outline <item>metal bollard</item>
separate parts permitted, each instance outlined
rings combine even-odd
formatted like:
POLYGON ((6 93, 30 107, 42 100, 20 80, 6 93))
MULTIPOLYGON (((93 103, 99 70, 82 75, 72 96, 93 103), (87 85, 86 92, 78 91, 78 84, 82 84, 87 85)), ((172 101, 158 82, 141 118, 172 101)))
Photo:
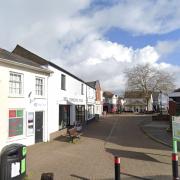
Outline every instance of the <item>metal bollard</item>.
POLYGON ((172 164, 173 176, 173 180, 179 180, 178 173, 178 157, 177 153, 172 153, 172 164))
POLYGON ((41 176, 41 180, 54 180, 54 176, 53 173, 43 173, 41 176))
POLYGON ((115 156, 114 160, 115 168, 115 180, 120 180, 120 158, 116 156, 115 156))

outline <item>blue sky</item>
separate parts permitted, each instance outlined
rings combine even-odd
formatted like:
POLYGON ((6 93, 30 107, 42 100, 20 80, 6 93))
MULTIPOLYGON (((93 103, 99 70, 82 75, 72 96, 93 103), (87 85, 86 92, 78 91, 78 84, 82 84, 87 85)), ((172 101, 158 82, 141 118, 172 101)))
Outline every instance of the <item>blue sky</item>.
MULTIPOLYGON (((107 40, 118 43, 123 44, 126 46, 131 47, 135 49, 140 48, 142 48, 148 45, 152 46, 156 46, 158 41, 175 41, 178 39, 180 39, 180 31, 179 29, 174 31, 163 34, 157 34, 139 35, 135 35, 130 32, 123 30, 119 28, 112 28, 108 30, 104 35, 107 40)), ((164 61, 168 63, 176 65, 180 65, 180 52, 178 48, 177 51, 175 51, 169 54, 163 59, 159 61, 163 62, 164 61)))
POLYGON ((92 0, 71 0, 71 2, 64 0, 45 1, 43 0, 33 0, 29 1, 19 0, 13 3, 12 0, 6 0, 1 3, 0 10, 0 47, 10 51, 18 44, 31 51, 55 63, 86 81, 100 80, 103 89, 115 91, 122 90, 126 87, 126 78, 123 73, 127 68, 132 67, 138 64, 149 63, 162 70, 171 72, 175 74, 177 87, 180 87, 180 80, 178 75, 180 72, 180 64, 179 60, 180 54, 180 1, 178 0, 92 0))

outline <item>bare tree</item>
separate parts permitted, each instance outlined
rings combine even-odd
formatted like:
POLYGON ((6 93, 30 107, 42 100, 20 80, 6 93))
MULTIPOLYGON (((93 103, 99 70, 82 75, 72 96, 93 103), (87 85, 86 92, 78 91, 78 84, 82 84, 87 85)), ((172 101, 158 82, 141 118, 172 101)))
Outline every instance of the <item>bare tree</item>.
POLYGON ((125 74, 127 78, 127 89, 130 90, 138 90, 144 92, 145 96, 146 98, 147 96, 147 102, 148 104, 149 96, 148 98, 149 92, 153 93, 154 92, 160 92, 167 93, 174 89, 174 80, 173 76, 169 73, 155 68, 153 67, 149 64, 144 64, 146 65, 138 65, 125 71, 125 74))

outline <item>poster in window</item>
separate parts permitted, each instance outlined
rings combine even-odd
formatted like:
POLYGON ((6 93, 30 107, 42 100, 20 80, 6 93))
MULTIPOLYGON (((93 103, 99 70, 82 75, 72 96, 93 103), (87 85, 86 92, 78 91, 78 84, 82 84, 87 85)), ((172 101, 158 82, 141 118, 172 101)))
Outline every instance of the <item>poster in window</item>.
POLYGON ((15 137, 13 136, 23 135, 23 110, 21 109, 17 110, 9 110, 9 137, 15 137))
POLYGON ((32 135, 34 132, 34 112, 28 112, 27 117, 27 135, 32 135))

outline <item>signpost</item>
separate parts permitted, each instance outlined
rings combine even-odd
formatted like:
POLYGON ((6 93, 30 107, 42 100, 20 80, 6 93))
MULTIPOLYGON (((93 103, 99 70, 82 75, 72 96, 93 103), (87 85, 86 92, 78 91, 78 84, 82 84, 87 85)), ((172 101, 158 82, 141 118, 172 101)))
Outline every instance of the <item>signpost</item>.
POLYGON ((178 116, 174 116, 172 117, 173 119, 172 123, 173 137, 173 144, 172 159, 172 166, 173 176, 173 180, 177 180, 179 179, 178 174, 178 161, 177 146, 177 142, 180 141, 180 117, 178 116))

